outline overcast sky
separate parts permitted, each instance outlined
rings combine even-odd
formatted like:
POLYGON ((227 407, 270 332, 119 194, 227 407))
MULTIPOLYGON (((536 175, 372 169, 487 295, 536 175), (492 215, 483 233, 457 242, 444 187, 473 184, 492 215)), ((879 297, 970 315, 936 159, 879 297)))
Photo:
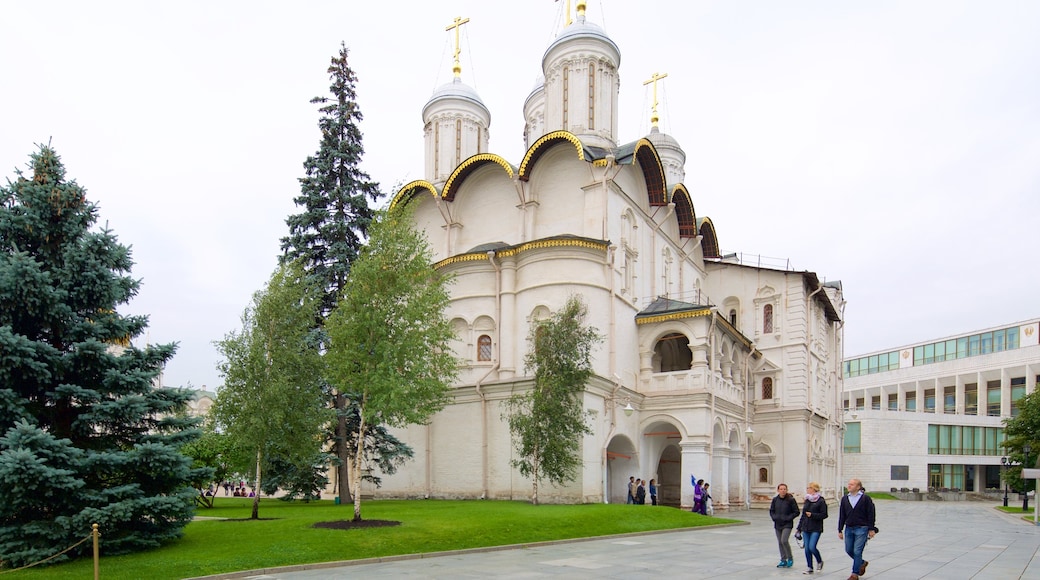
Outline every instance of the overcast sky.
MULTIPOLYGON (((1039 316, 1036 230, 1040 199, 1040 1, 838 1, 590 1, 588 19, 604 28, 621 50, 620 142, 647 135, 651 95, 642 82, 656 72, 669 74, 659 86, 661 129, 676 138, 687 153, 686 180, 698 215, 713 219, 722 251, 769 256, 844 284, 847 357, 1039 316)), ((221 383, 213 342, 240 326, 240 314, 273 271, 306 157, 318 148, 317 111, 310 98, 328 94, 328 62, 345 41, 356 75, 366 154, 362 166, 390 195, 400 183, 424 177, 422 108, 436 87, 451 79, 451 34, 444 30, 458 16, 471 18, 462 30, 462 80, 476 89, 491 112, 491 150, 517 165, 524 154, 522 105, 540 74, 541 55, 561 26, 563 1, 493 2, 471 0, 372 2, 1 2, 0 15, 0 181, 12 178, 38 144, 50 142, 121 242, 132 246, 141 293, 121 312, 150 315, 150 332, 137 343, 179 342, 179 352, 166 369, 165 384, 213 388, 221 383)))

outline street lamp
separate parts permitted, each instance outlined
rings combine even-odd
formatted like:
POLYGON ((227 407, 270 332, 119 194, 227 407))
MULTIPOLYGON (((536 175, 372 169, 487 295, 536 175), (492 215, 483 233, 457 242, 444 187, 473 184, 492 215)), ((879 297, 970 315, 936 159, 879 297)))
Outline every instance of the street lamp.
POLYGON ((1007 470, 1010 463, 1010 459, 1006 456, 1003 457, 1001 457, 1001 462, 1003 475, 1002 478, 1004 482, 1004 488, 1003 507, 1008 507, 1008 493, 1007 470))

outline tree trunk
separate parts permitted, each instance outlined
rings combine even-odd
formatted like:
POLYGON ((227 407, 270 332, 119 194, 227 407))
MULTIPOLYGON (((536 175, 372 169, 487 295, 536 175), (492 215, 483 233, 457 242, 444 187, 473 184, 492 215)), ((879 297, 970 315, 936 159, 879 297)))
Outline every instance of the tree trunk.
POLYGON ((354 459, 352 464, 353 478, 354 512, 353 521, 358 522, 362 520, 361 515, 361 467, 363 458, 364 446, 364 439, 363 435, 365 428, 365 422, 363 413, 359 413, 359 424, 357 440, 357 446, 354 459))
POLYGON ((251 519, 258 520, 258 509, 260 496, 261 474, 261 466, 262 452, 259 447, 257 453, 256 470, 255 483, 251 519))
POLYGON ((336 449, 338 461, 337 480, 339 486, 338 495, 341 505, 346 505, 351 498, 351 488, 348 462, 350 461, 350 451, 347 445, 348 434, 346 417, 344 413, 347 406, 346 397, 341 393, 337 392, 334 397, 334 403, 337 413, 336 440, 336 449))
POLYGON ((533 493, 532 498, 532 505, 538 505, 538 492, 539 470, 539 449, 536 448, 534 459, 532 462, 533 493))

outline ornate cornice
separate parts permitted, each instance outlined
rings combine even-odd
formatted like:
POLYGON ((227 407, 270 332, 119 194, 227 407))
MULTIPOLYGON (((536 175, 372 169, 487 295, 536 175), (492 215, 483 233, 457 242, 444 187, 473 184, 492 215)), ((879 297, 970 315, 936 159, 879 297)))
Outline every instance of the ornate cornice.
MULTIPOLYGON (((514 257, 525 252, 539 249, 573 247, 600 250, 605 252, 608 248, 609 244, 605 242, 583 239, 546 239, 524 243, 514 247, 497 250, 496 255, 500 257, 514 257)), ((462 254, 448 258, 434 264, 434 268, 438 269, 448 265, 467 262, 486 260, 488 255, 484 252, 462 254)))
POLYGON ((694 311, 672 313, 646 317, 637 319, 636 321, 637 325, 665 322, 665 321, 685 319, 710 315, 712 310, 708 309, 703 309, 694 311))

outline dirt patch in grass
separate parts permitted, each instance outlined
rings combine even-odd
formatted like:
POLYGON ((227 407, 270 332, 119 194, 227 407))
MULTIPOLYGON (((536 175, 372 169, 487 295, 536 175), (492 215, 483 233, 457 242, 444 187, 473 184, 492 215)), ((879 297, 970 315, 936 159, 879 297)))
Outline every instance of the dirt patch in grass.
POLYGON ((318 522, 312 525, 312 527, 319 528, 338 529, 343 530, 358 529, 396 526, 400 525, 400 521, 380 520, 362 520, 358 521, 348 520, 336 520, 334 521, 318 522))

